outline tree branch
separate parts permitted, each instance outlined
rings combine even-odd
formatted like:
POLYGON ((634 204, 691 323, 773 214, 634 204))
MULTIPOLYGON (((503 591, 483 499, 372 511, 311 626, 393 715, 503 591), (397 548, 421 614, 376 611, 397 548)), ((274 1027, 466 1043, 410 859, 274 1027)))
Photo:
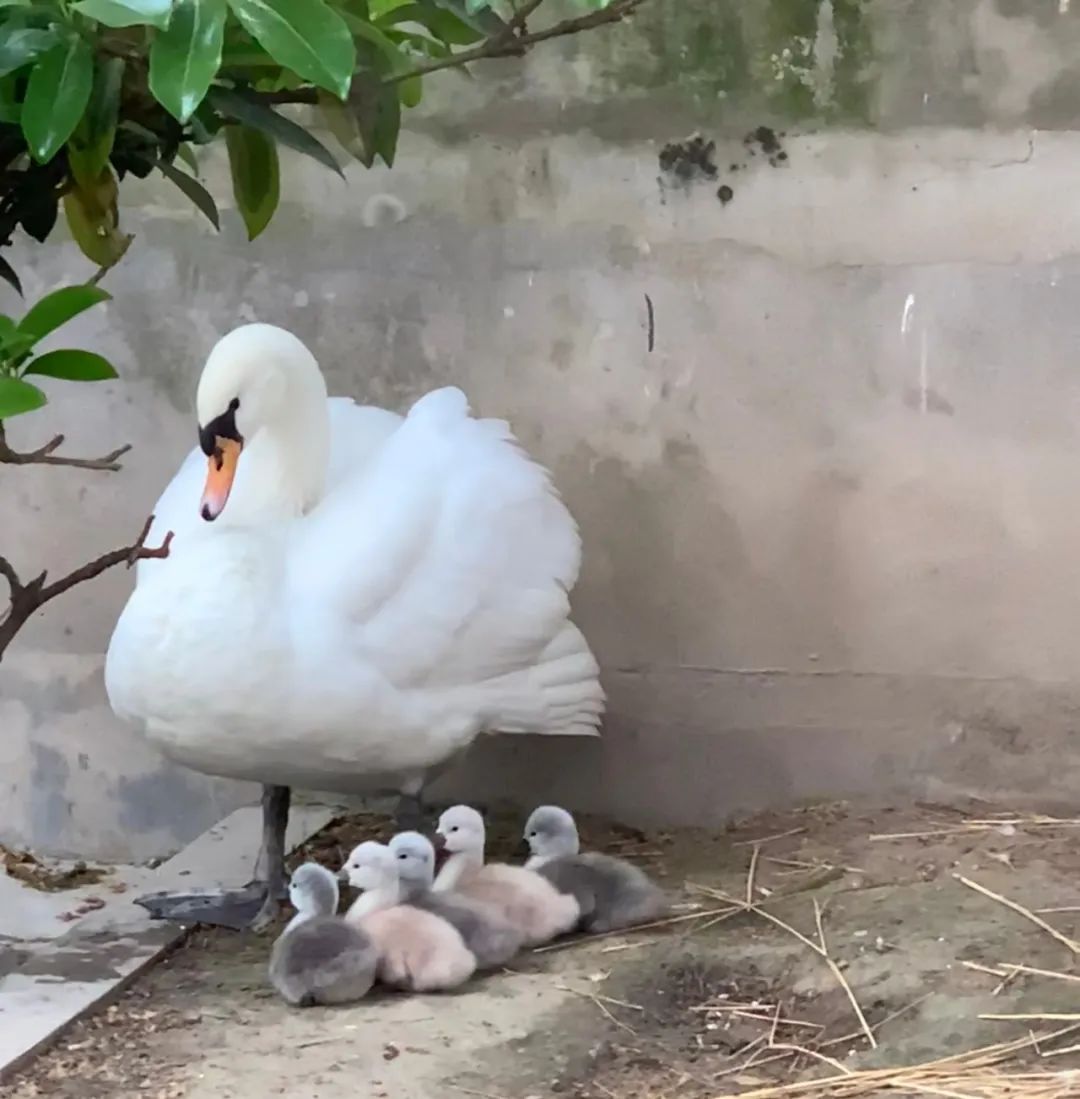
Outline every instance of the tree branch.
MULTIPOLYGON (((521 56, 538 43, 559 37, 569 36, 604 25, 620 22, 647 0, 616 0, 607 7, 580 16, 568 18, 538 32, 527 32, 525 20, 540 7, 544 0, 528 0, 508 23, 502 31, 476 46, 445 57, 425 62, 405 71, 388 76, 383 81, 383 85, 392 85, 441 70, 463 67, 475 61, 510 56, 521 56)), ((303 104, 314 105, 319 101, 317 89, 306 89, 253 93, 260 101, 269 105, 303 104)))
POLYGON ((26 452, 17 452, 7 443, 3 424, 0 422, 0 464, 24 465, 37 464, 72 467, 100 471, 117 471, 122 468, 117 460, 131 449, 131 444, 126 444, 99 458, 89 459, 57 455, 53 453, 65 442, 65 436, 60 433, 43 446, 35 450, 26 452))
POLYGON ((10 604, 7 614, 0 622, 0 661, 7 647, 32 615, 46 603, 81 583, 94 578, 119 564, 126 564, 129 568, 139 559, 168 558, 173 535, 171 531, 166 534, 160 546, 147 549, 145 542, 154 519, 151 515, 146 521, 138 538, 133 544, 106 554, 76 569, 59 580, 46 585, 47 572, 43 572, 31 580, 23 582, 15 569, 7 559, 0 554, 0 573, 7 581, 10 591, 10 604))

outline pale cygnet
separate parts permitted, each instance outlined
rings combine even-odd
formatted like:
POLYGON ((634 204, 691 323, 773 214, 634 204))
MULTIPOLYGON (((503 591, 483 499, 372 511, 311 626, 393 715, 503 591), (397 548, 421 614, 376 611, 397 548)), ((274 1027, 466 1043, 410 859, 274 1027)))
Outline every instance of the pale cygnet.
POLYGON ((344 916, 346 921, 359 927, 370 936, 379 953, 377 980, 390 987, 419 992, 445 991, 458 987, 470 978, 476 969, 476 958, 466 947, 461 935, 450 923, 431 913, 399 902, 400 891, 396 858, 385 845, 368 840, 353 850, 341 870, 352 886, 363 891, 344 916))
POLYGON ((668 903, 662 892, 641 869, 623 860, 599 853, 579 853, 579 835, 572 815, 564 809, 553 806, 542 806, 533 811, 525 825, 524 835, 532 853, 525 865, 549 880, 560 891, 574 896, 581 909, 580 927, 586 931, 603 932, 657 919, 667 911, 668 903))
POLYGON ((416 832, 401 832, 390 841, 389 848, 396 862, 402 902, 435 914, 453 925, 460 933, 467 947, 476 958, 478 970, 502 966, 518 952, 522 942, 522 934, 493 908, 452 892, 432 892, 435 856, 433 845, 425 836, 416 832))
POLYGON ((305 863, 294 872, 289 885, 290 900, 297 912, 273 946, 269 963, 270 981, 286 1001, 297 1006, 340 1004, 361 999, 370 989, 375 979, 379 957, 377 948, 366 931, 345 921, 336 915, 339 896, 337 882, 330 871, 315 863, 305 863))
POLYGON ((465 805, 459 805, 446 810, 440 817, 437 828, 438 841, 449 856, 436 878, 433 888, 436 893, 453 892, 491 906, 522 934, 524 943, 530 946, 542 944, 574 928, 580 919, 580 907, 575 897, 559 892, 547 879, 529 869, 503 864, 484 864, 486 830, 483 818, 477 810, 465 805))

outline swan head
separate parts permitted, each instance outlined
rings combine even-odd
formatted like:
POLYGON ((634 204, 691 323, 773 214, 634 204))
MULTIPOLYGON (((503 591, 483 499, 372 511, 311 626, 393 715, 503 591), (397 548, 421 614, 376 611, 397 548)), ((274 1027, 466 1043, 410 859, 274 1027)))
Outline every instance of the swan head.
MULTIPOLYGON (((315 473, 315 491, 321 492, 329 446, 325 383, 314 356, 294 334, 269 324, 250 324, 236 328, 220 339, 210 352, 198 382, 196 401, 200 446, 208 459, 207 479, 199 510, 204 520, 214 521, 226 507, 242 455, 263 433, 275 435, 286 448, 286 468, 274 471, 279 479, 294 475, 302 496, 310 495, 309 483, 315 473)), ((300 500, 302 508, 315 501, 300 500)))
POLYGON ((306 917, 334 915, 338 909, 339 893, 337 882, 332 872, 318 864, 310 862, 302 865, 292 874, 289 884, 289 895, 291 903, 298 913, 306 917))
POLYGON ((348 882, 351 887, 361 891, 370 891, 382 889, 395 884, 397 880, 397 869, 394 856, 386 845, 373 841, 365 841, 353 849, 343 865, 338 877, 348 882))
POLYGON ((577 854, 579 850, 579 836, 573 816, 566 810, 556 806, 541 806, 534 810, 527 820, 524 831, 524 837, 529 846, 533 856, 547 859, 560 856, 577 854))
POLYGON ((390 842, 389 849, 396 862, 398 877, 403 886, 413 887, 430 888, 433 882, 435 866, 435 852, 431 841, 418 832, 402 832, 394 836, 390 842))
POLYGON ((486 838, 486 830, 482 815, 475 809, 466 805, 458 805, 448 809, 440 816, 436 831, 437 839, 435 844, 450 854, 462 852, 483 857, 486 838))

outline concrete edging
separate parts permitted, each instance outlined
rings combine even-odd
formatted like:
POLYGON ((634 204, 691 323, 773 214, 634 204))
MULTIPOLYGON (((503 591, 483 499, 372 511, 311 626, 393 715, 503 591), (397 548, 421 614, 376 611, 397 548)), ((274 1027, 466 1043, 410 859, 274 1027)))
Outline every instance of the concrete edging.
MULTIPOLYGON (((32 948, 33 973, 24 972, 25 962, 0 979, 0 1084, 59 1038, 74 1022, 117 997, 135 978, 185 939, 193 927, 156 922, 132 902, 132 896, 159 890, 177 890, 190 883, 232 885, 245 882, 253 877, 261 830, 261 810, 251 806, 232 813, 155 870, 139 867, 117 867, 110 880, 126 887, 124 894, 110 892, 104 906, 79 918, 62 936, 27 941, 32 948), (61 974, 67 966, 76 977, 69 979, 61 974), (56 971, 48 973, 50 963, 56 964, 56 971)), ((286 843, 288 850, 295 849, 344 811, 340 806, 302 805, 292 809, 286 843)), ((80 896, 73 890, 62 901, 77 904, 80 896)), ((80 891, 101 894, 101 889, 80 891)))

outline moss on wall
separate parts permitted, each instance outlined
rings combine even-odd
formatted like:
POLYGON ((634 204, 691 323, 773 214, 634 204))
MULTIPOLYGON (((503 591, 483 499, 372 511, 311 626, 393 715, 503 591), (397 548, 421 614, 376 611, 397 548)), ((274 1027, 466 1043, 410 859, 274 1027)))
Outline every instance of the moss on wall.
POLYGON ((656 0, 644 6, 630 25, 608 35, 598 35, 581 46, 594 61, 607 90, 625 94, 665 92, 689 107, 711 125, 744 125, 749 118, 808 124, 832 122, 872 123, 875 63, 870 0, 757 0, 752 5, 739 0, 656 0))

